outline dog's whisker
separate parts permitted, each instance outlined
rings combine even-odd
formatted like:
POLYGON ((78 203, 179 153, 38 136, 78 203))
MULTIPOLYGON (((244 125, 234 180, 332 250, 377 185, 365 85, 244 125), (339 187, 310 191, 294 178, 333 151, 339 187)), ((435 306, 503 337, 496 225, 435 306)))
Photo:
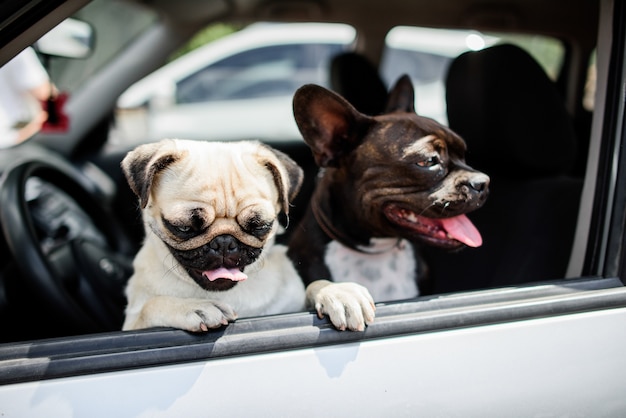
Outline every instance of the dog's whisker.
POLYGON ((169 273, 175 273, 175 271, 177 268, 177 266, 173 266, 165 271, 164 270, 163 278, 165 278, 171 274, 169 273))
POLYGON ((433 207, 437 205, 437 202, 434 202, 432 203, 426 207, 417 215, 422 216, 426 211, 432 207, 433 207))
POLYGON ((187 273, 182 269, 182 268, 176 261, 172 255, 170 253, 163 262, 164 266, 165 266, 170 263, 170 267, 165 270, 164 269, 163 276, 164 278, 168 276, 170 273, 176 274, 177 272, 181 274, 187 273))
POLYGON ((447 201, 442 205, 441 214, 443 215, 447 208, 449 207, 450 203, 451 202, 447 201))

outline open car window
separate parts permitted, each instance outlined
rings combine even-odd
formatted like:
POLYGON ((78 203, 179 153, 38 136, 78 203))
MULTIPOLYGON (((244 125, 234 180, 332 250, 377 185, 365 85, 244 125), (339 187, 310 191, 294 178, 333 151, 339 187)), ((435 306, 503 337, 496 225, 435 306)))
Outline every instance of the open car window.
POLYGON ((382 50, 369 51, 366 35, 380 34, 380 25, 368 29, 365 18, 350 18, 342 2, 328 2, 328 22, 312 22, 321 15, 313 4, 291 15, 285 2, 263 2, 238 9, 239 2, 206 2, 205 20, 169 7, 167 2, 94 1, 74 14, 95 27, 98 41, 94 55, 82 60, 50 59, 50 73, 61 90, 70 93, 66 109, 71 123, 67 132, 44 132, 22 146, 0 152, 0 247, 7 256, 0 261, 0 323, 4 332, 0 342, 0 402, 6 414, 86 415, 95 410, 111 416, 159 415, 186 416, 209 413, 217 415, 272 411, 270 415, 380 415, 407 410, 409 415, 483 416, 507 411, 516 416, 565 415, 569 414, 619 416, 626 408, 620 389, 624 373, 626 302, 623 247, 626 192, 623 164, 623 33, 620 2, 584 2, 599 27, 591 35, 580 21, 557 27, 571 35, 561 37, 540 22, 510 33, 479 12, 475 25, 404 18, 389 23, 382 50), (375 321, 362 332, 342 332, 312 310, 244 318, 205 334, 166 328, 120 331, 125 299, 120 291, 129 275, 128 266, 143 242, 144 226, 135 196, 120 170, 120 161, 134 146, 167 137, 214 141, 257 139, 293 157, 306 170, 302 190, 292 204, 283 244, 305 211, 320 171, 293 118, 293 93, 301 84, 312 83, 332 88, 328 68, 334 55, 361 50, 380 59, 379 72, 387 88, 407 72, 415 88, 416 112, 447 125, 466 140, 466 163, 492 177, 486 205, 467 215, 483 235, 483 247, 447 252, 425 246, 420 253, 433 279, 418 298, 377 302, 375 321), (180 57, 175 52, 206 24, 233 18, 227 34, 205 45, 206 57, 187 61, 200 47, 180 57), (527 65, 493 71, 491 51, 520 52, 527 65), (298 16, 297 22, 269 23, 264 19, 270 16, 298 16))
MULTIPOLYGON (((189 56, 175 54, 176 58, 163 69, 134 85, 120 97, 115 140, 128 143, 143 142, 169 136, 197 139, 220 140, 247 138, 255 134, 231 122, 236 118, 230 114, 237 112, 257 125, 256 138, 268 140, 293 139, 299 136, 291 117, 290 99, 299 86, 310 83, 329 87, 331 58, 354 48, 354 29, 339 25, 323 25, 309 24, 290 26, 265 24, 243 29, 239 35, 234 27, 223 35, 223 39, 204 38, 204 46, 193 40, 194 49, 189 56), (291 39, 287 34, 305 30, 299 41, 291 39), (272 126, 267 126, 260 119, 272 118, 272 126), (259 117, 254 114, 258 108, 264 108, 259 117)), ((475 31, 400 26, 388 32, 380 66, 380 74, 388 89, 403 73, 410 76, 416 89, 416 106, 419 113, 447 124, 444 83, 449 63, 464 51, 478 50, 500 43, 511 43, 526 49, 555 81, 558 76, 565 53, 565 46, 557 39, 534 35, 483 33, 475 31)))
POLYGON ((381 75, 389 87, 403 74, 408 74, 413 82, 416 90, 416 108, 419 114, 433 118, 447 125, 445 97, 445 80, 449 66, 453 59, 464 52, 481 50, 498 44, 509 43, 519 46, 531 54, 554 81, 558 78, 565 55, 565 46, 557 39, 544 36, 459 30, 399 26, 390 30, 386 37, 386 45, 380 67, 381 75))
POLYGON ((94 2, 87 5, 76 13, 74 17, 91 25, 97 38, 94 40, 95 46, 89 56, 81 59, 74 59, 54 58, 49 60, 50 74, 61 91, 73 92, 116 57, 131 42, 151 27, 157 18, 155 14, 134 5, 115 1, 113 2, 94 2), (111 20, 116 20, 115 31, 109 30, 111 20))

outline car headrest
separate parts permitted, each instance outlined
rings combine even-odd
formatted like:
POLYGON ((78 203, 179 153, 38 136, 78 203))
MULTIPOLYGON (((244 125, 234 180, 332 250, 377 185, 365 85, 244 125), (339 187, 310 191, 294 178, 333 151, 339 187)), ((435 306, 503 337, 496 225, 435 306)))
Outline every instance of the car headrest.
POLYGON ((384 111, 387 99, 387 90, 385 85, 381 78, 377 69, 367 58, 360 54, 354 52, 340 53, 332 59, 330 69, 330 75, 331 89, 338 93, 351 103, 358 110, 367 115, 373 116, 381 114, 384 111))
POLYGON ((467 158, 469 164, 490 174, 504 174, 510 177, 537 177, 564 174, 570 170, 575 160, 577 143, 572 120, 554 83, 534 59, 522 49, 508 44, 502 44, 479 51, 466 52, 455 59, 448 70, 446 85, 446 97, 449 126, 465 139, 468 147, 467 158))

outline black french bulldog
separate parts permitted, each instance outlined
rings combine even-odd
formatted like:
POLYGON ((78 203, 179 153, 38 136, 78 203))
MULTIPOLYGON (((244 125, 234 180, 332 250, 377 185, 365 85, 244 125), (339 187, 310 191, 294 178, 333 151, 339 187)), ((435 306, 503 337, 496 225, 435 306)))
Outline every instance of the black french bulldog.
POLYGON ((359 112, 342 97, 320 86, 308 85, 301 87, 295 94, 293 103, 296 122, 321 171, 307 213, 292 235, 288 253, 307 287, 307 305, 316 309, 320 317, 327 314, 338 329, 363 330, 365 325, 374 320, 374 302, 412 298, 419 295, 419 283, 424 269, 413 242, 451 249, 481 246, 481 235, 464 214, 482 207, 488 195, 489 176, 470 168, 464 161, 465 142, 448 128, 431 119, 417 115, 414 108, 414 89, 408 76, 402 76, 391 91, 386 112, 379 116, 370 117, 359 112))

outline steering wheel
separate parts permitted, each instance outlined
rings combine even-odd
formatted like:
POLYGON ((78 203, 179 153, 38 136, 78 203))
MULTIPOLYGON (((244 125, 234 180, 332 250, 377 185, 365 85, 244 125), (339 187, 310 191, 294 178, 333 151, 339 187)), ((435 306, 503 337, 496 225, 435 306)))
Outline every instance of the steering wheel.
POLYGON ((95 197, 95 187, 76 168, 59 159, 44 160, 35 158, 18 164, 6 171, 0 183, 0 221, 7 244, 20 272, 20 281, 35 298, 39 306, 52 313, 70 329, 77 333, 121 330, 125 301, 123 290, 126 282, 132 273, 131 242, 119 225, 95 197))

